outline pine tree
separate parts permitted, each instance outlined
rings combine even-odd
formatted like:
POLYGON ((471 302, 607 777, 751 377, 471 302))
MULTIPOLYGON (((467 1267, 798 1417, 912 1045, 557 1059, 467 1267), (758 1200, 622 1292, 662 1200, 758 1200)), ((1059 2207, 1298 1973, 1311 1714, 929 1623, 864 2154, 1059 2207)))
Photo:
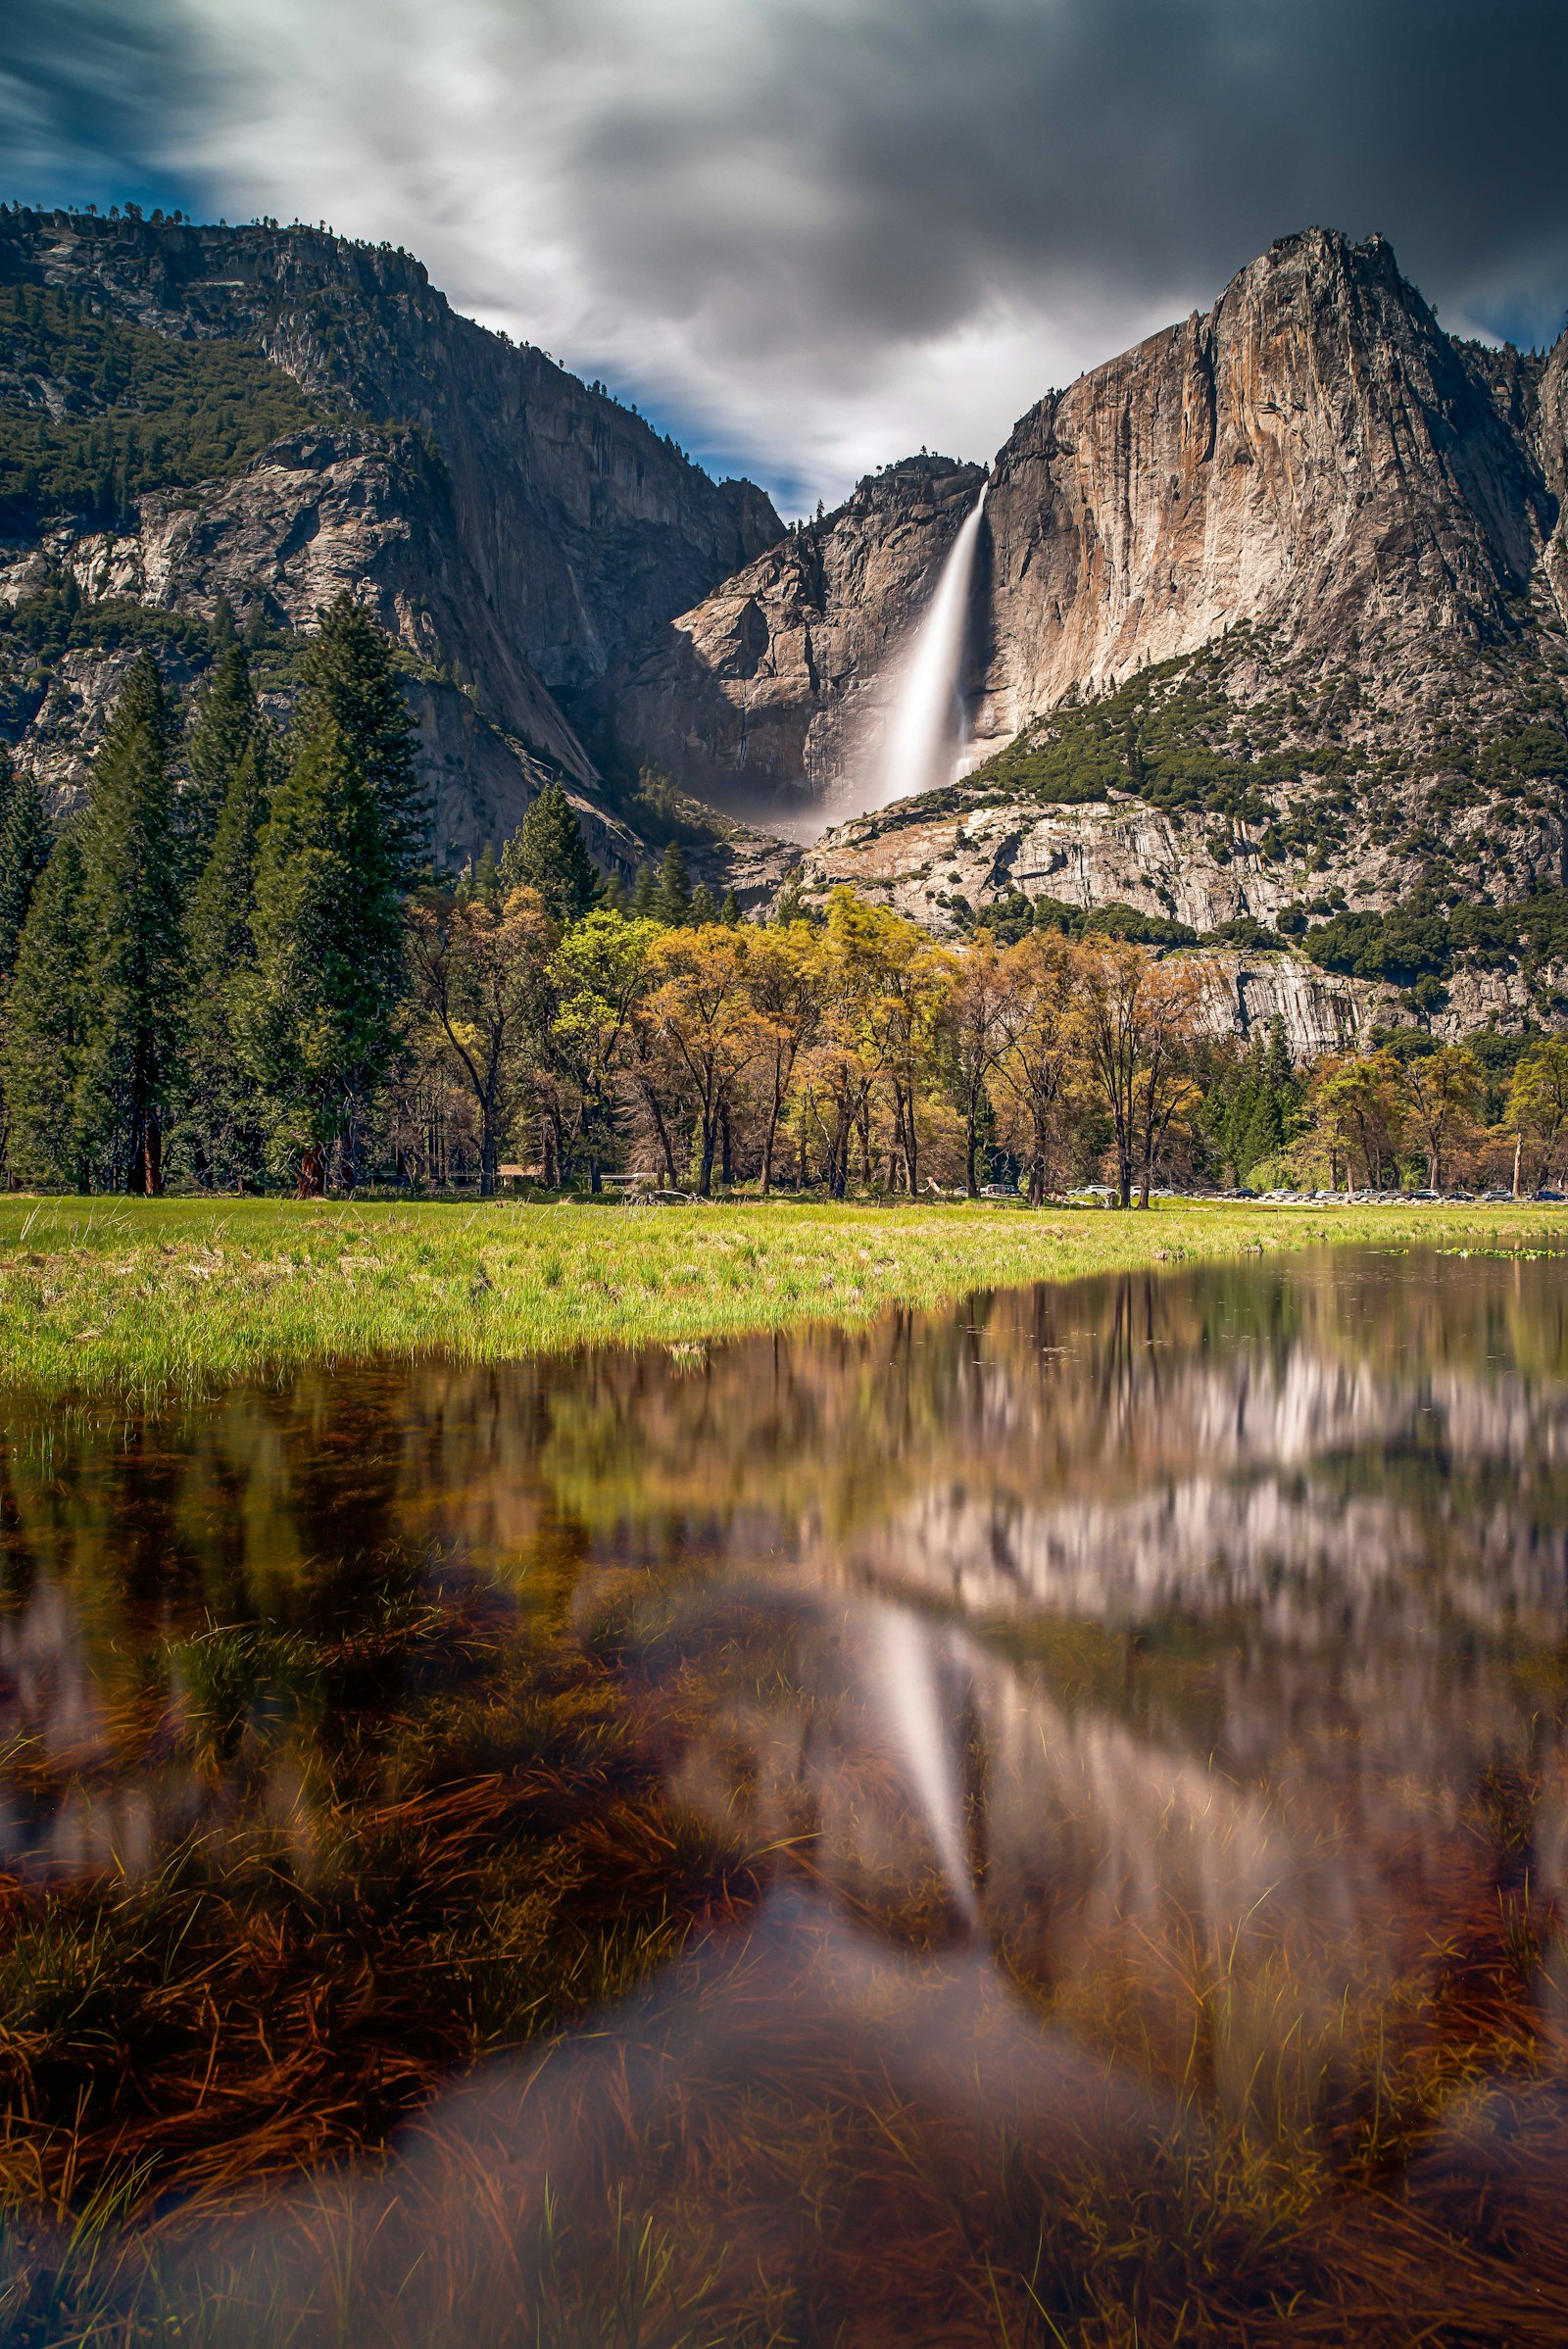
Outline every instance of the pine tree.
POLYGON ((220 1187, 254 1185, 263 1170, 265 1135, 263 1107, 245 1060, 245 1009, 254 986, 255 956, 252 927, 258 845, 276 761, 270 732, 258 723, 229 781, 208 858, 190 901, 186 922, 186 973, 181 1138, 203 1182, 220 1187))
POLYGON ((210 855, 226 795, 256 727, 258 714, 245 652, 235 636, 230 615, 226 635, 207 679, 196 698, 186 749, 187 788, 178 803, 186 870, 193 881, 199 876, 210 855))
POLYGON ((3 798, 4 813, 0 820, 0 987, 9 982, 14 969, 21 933, 37 881, 48 861, 54 838, 39 791, 29 775, 8 776, 8 787, 3 798))
POLYGON ((687 865, 678 842, 672 840, 665 849, 659 869, 655 890, 653 910, 654 918, 672 928, 685 926, 690 918, 692 895, 687 865))
POLYGON ((173 730, 171 709, 156 662, 145 653, 133 663, 94 762, 80 839, 87 1030, 83 1043, 77 1093, 83 1147, 96 1184, 154 1194, 162 1189, 164 1131, 175 1073, 176 1020, 182 947, 172 758, 173 730))
POLYGON ((727 889, 719 910, 719 918, 724 925, 732 928, 741 926, 742 920, 742 910, 735 889, 731 887, 727 889))
POLYGON ((62 834, 36 886, 18 943, 15 969, 8 998, 5 1043, 0 1057, 7 1120, 7 1162, 11 1178, 25 1185, 62 1185, 84 1190, 88 1182, 77 1108, 77 1088, 86 1024, 86 944, 82 916, 82 858, 75 829, 62 834))
POLYGON ((1257 1091, 1251 1114, 1238 1148, 1238 1162, 1250 1171, 1263 1161, 1272 1157, 1282 1149, 1285 1137, 1279 1097, 1267 1086, 1257 1091))
POLYGON ((467 879, 466 889, 459 889, 459 899, 467 898, 487 906, 495 907, 500 902, 504 891, 494 846, 487 841, 467 879))
POLYGON ((519 828, 503 849, 500 871, 506 892, 521 886, 533 887, 553 918, 564 926, 585 915, 599 900, 600 877, 587 853, 578 819, 559 782, 548 782, 529 807, 519 828))
POLYGON ((403 895, 416 876, 422 831, 408 719, 386 638, 345 594, 331 608, 307 657, 287 773, 274 791, 259 847, 253 924, 257 968, 246 1015, 247 1058, 268 1096, 273 1151, 295 1161, 302 1196, 321 1192, 335 1147, 346 1185, 353 1186, 364 1116, 393 1058, 406 981, 401 913, 403 895))
POLYGON ((630 900, 630 913, 633 918, 658 918, 659 893, 658 877, 652 867, 642 865, 639 869, 630 900))
POLYGON ((1264 1066, 1268 1084, 1283 1102, 1296 1099, 1296 1077, 1283 1023, 1277 1018, 1271 1025, 1264 1066))
POLYGON ((688 924, 693 927, 710 926, 716 922, 718 917, 718 908, 711 890, 706 881, 700 881, 691 896, 687 917, 688 924))

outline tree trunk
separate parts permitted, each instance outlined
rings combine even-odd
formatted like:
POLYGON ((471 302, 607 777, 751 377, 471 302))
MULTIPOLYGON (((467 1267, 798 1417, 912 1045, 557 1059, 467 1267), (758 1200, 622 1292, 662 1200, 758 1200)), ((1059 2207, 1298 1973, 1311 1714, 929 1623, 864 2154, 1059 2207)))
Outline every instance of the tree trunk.
POLYGON ((772 1181, 774 1153, 781 1111, 781 1091, 776 1065, 768 1117, 764 1135, 760 1175, 760 1195, 763 1198, 769 1197, 772 1181))
POLYGON ((1516 1144, 1514 1156, 1512 1189, 1513 1197, 1517 1199, 1520 1194, 1521 1159, 1522 1151, 1522 1133, 1516 1135, 1516 1144))
POLYGON ((661 1151, 667 1188, 674 1190, 680 1188, 666 1122, 653 1086, 645 1078, 638 1078, 638 1087, 654 1126, 661 1151))
POLYGON ((720 1140, 720 1182, 726 1192, 733 1185, 733 1153, 731 1125, 728 1102, 726 1099, 721 1101, 718 1113, 720 1140))
POLYGON ((313 1143, 302 1151, 298 1173, 296 1197, 303 1199, 322 1197, 324 1189, 324 1154, 320 1147, 313 1143))

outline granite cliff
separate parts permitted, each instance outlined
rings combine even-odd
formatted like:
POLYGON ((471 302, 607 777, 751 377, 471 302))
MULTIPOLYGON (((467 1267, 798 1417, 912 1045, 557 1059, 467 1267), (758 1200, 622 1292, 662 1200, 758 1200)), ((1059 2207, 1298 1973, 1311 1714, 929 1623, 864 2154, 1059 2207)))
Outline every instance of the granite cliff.
MULTIPOLYGON (((173 667, 202 654, 197 630, 222 594, 254 635, 281 647, 342 584, 367 597, 403 649, 441 854, 461 856, 512 829, 543 774, 557 772, 575 790, 604 854, 632 845, 573 721, 574 706, 626 644, 655 628, 782 534, 767 497, 747 481, 714 482, 638 416, 551 362, 455 314, 413 257, 294 226, 214 227, 17 209, 0 215, 0 284, 11 300, 11 332, 0 340, 0 409, 24 454, 32 421, 103 447, 108 494, 57 503, 14 468, 4 477, 0 597, 13 622, 0 639, 1 715, 24 759, 65 795, 78 788, 119 671, 135 641, 159 640, 173 667), (176 451, 206 449, 199 420, 223 402, 258 416, 287 416, 293 427, 248 450, 242 424, 216 474, 176 451), (27 624, 62 591, 74 609, 64 638, 27 624), (243 354, 251 374, 237 385, 214 370, 213 350, 243 354)), ((281 692, 289 663, 282 650, 270 664, 281 692)))
MULTIPOLYGON (((1568 340, 1545 358, 1453 339, 1397 269, 1390 246, 1314 229, 1283 240, 1233 278, 1214 305, 1045 398, 1020 421, 991 468, 961 689, 971 716, 971 767, 954 786, 829 829, 805 858, 808 891, 851 880, 940 928, 959 928, 1000 901, 1123 906, 1193 931, 1305 931, 1348 910, 1503 903, 1568 882, 1568 340)), ((855 802, 857 768, 890 672, 981 479, 976 470, 928 460, 886 469, 838 511, 753 563, 622 660, 608 679, 617 728, 692 787, 731 807, 814 805, 818 826, 855 802)), ((1509 996, 1510 1016, 1558 989, 1558 960, 1542 956, 1509 996)))

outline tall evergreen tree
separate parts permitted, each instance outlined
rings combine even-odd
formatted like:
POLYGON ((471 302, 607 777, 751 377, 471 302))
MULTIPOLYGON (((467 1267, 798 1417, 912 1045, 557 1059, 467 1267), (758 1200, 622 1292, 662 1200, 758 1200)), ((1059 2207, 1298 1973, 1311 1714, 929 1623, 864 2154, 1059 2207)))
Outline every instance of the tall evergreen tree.
POLYGON ((630 913, 633 918, 658 918, 659 889, 658 877, 652 867, 642 865, 639 869, 630 900, 630 913))
POLYGON ((401 907, 422 847, 422 813, 412 757, 412 730, 385 636, 345 594, 330 608, 307 656, 287 772, 274 791, 259 847, 253 926, 257 968, 247 1013, 247 1056, 267 1094, 273 1151, 294 1161, 302 1196, 323 1190, 334 1149, 346 1183, 353 1186, 365 1114, 395 1054, 398 1013, 407 988, 401 907))
POLYGON ((37 787, 28 775, 9 776, 0 824, 0 987, 9 982, 13 972, 21 933, 37 881, 49 859, 53 842, 52 829, 37 787))
POLYGON ((690 919, 692 893, 686 860, 677 841, 671 840, 667 846, 661 860, 655 894, 654 916, 669 927, 684 927, 690 919))
POLYGON ((262 1173, 266 1138, 262 1106, 244 1053, 244 1009, 255 982, 253 920, 258 844, 276 760, 268 728, 257 724, 229 780, 208 858, 191 899, 186 921, 186 974, 181 1136, 201 1180, 220 1187, 254 1183, 262 1173))
POLYGON ((705 927, 714 924, 718 918, 718 905, 707 881, 700 881, 692 893, 686 918, 692 927, 705 927))
POLYGON ((562 786, 553 780, 540 791, 525 812, 521 825, 503 850, 500 870, 506 892, 524 885, 535 889, 552 918, 564 925, 584 916, 598 901, 601 887, 598 872, 587 853, 578 819, 562 786))
POLYGON ((7 1163, 12 1178, 25 1185, 63 1185, 85 1190, 89 1179, 76 1100, 82 1051, 87 1027, 86 942, 82 913, 83 873, 79 840, 74 827, 61 836, 36 886, 21 931, 7 1005, 6 1037, 0 1058, 7 1121, 7 1163))
POLYGON ((234 633, 231 615, 212 668, 196 697, 185 756, 188 783, 178 805, 186 869, 194 881, 199 876, 210 853, 228 790, 248 747, 258 715, 245 651, 234 633))
POLYGON ((87 1028, 82 1048, 78 1099, 84 1148, 95 1181, 109 1188, 154 1193, 161 1191, 164 1133, 175 1076, 176 1022, 182 948, 172 757, 174 725, 156 661, 142 654, 128 674, 94 763, 80 839, 87 1028))

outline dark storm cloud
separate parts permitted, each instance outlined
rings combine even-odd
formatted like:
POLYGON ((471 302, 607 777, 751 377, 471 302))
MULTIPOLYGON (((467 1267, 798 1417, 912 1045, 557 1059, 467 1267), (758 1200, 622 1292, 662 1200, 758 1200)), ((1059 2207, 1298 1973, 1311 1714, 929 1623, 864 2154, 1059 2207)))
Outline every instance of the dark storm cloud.
POLYGON ((583 125, 580 192, 601 269, 624 289, 657 281, 673 305, 699 311, 717 272, 764 334, 776 301, 792 333, 808 318, 853 336, 932 336, 965 318, 982 288, 1117 287, 1136 299, 1221 277, 1282 232, 1316 220, 1393 235, 1408 267, 1450 303, 1531 305, 1555 326, 1568 289, 1568 10, 1555 0, 1489 8, 1434 0, 864 0, 853 9, 772 8, 757 75, 715 110, 710 94, 627 91, 583 125), (765 223, 725 211, 721 181, 757 155, 781 157, 802 205, 765 223))
POLYGON ((167 0, 161 13, 101 0, 100 30, 183 24, 187 51, 163 87, 131 76, 136 152, 202 176, 214 208, 298 213, 415 247, 458 302, 498 318, 685 421, 706 448, 812 493, 921 441, 984 457, 1040 391, 1198 302, 1277 235, 1314 221, 1391 236, 1403 266, 1453 323, 1550 335, 1568 300, 1568 172, 1563 162, 1568 16, 1561 0, 1462 7, 1454 0, 167 0))

